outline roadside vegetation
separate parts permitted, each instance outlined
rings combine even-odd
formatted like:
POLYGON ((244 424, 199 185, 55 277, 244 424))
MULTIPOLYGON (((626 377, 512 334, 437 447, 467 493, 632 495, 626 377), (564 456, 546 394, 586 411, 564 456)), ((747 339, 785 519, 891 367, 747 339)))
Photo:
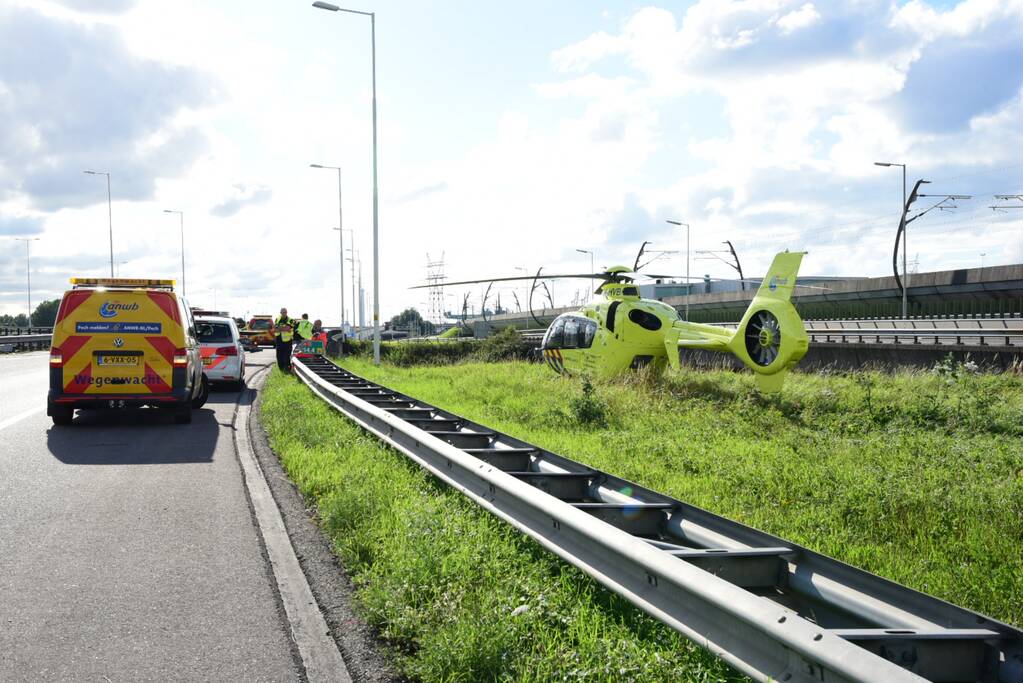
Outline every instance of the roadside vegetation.
MULTIPOLYGON (((532 348, 513 328, 507 328, 485 339, 480 340, 470 337, 458 337, 459 328, 450 328, 445 334, 439 335, 442 340, 417 339, 381 343, 381 358, 390 364, 401 367, 417 367, 425 365, 448 365, 470 361, 493 362, 511 360, 524 360, 528 358, 532 348), (455 333, 449 334, 453 329, 455 333)), ((349 343, 353 356, 372 359, 373 345, 371 340, 360 340, 349 343)))
MULTIPOLYGON (((358 357, 344 363, 354 372, 500 430, 1003 621, 1023 624, 1023 376, 979 374, 970 366, 946 361, 930 372, 791 374, 781 398, 765 398, 754 392, 752 375, 727 371, 685 371, 660 377, 639 373, 612 381, 591 383, 558 377, 543 366, 517 362, 378 368, 358 357)), ((727 675, 723 668, 461 498, 434 484, 413 466, 331 412, 291 379, 273 376, 264 397, 264 421, 291 477, 317 506, 338 551, 360 587, 360 596, 371 621, 400 648, 407 672, 425 680, 534 679, 717 680, 727 675)))
POLYGON ((318 513, 320 523, 354 584, 363 615, 389 645, 400 669, 413 680, 473 683, 477 681, 738 681, 742 677, 531 541, 440 483, 402 455, 380 443, 314 397, 300 382, 274 369, 262 397, 262 421, 286 471, 318 513))

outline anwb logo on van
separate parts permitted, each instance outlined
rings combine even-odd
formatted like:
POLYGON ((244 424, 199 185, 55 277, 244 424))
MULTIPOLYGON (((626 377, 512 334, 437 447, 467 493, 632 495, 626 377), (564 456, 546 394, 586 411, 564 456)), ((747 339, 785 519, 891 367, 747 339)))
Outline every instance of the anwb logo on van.
POLYGON ((100 316, 107 318, 111 318, 117 316, 119 312, 132 312, 140 310, 137 302, 128 303, 108 302, 104 302, 99 309, 100 316))

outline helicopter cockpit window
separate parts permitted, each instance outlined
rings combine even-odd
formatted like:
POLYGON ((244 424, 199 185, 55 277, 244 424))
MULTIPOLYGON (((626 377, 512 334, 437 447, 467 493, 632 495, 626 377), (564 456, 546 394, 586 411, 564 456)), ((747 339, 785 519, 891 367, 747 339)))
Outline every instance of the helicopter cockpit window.
POLYGON ((543 349, 564 349, 591 348, 594 339, 598 323, 587 318, 568 316, 564 316, 555 320, 548 329, 543 342, 543 349))
POLYGON ((578 342, 579 320, 572 318, 566 320, 564 325, 563 348, 578 348, 578 342))
POLYGON ((639 296, 639 291, 637 287, 627 286, 623 288, 623 295, 628 296, 639 296))
POLYGON ((634 323, 645 329, 652 331, 656 331, 660 329, 662 325, 661 321, 657 316, 641 309, 633 309, 629 311, 628 318, 634 323))
POLYGON ((558 318, 549 326, 541 346, 546 349, 563 348, 564 336, 565 318, 558 318))
POLYGON ((580 335, 580 339, 579 348, 591 348, 597 328, 597 322, 590 320, 586 320, 581 323, 579 335, 580 335))

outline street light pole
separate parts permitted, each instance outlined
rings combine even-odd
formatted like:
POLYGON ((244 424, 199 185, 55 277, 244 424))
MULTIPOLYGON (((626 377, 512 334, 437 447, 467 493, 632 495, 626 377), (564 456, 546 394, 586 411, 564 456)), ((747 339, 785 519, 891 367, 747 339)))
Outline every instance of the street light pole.
POLYGON ((112 212, 111 189, 110 172, 101 172, 90 170, 85 170, 84 173, 92 175, 102 175, 106 176, 108 195, 108 221, 109 233, 110 257, 111 277, 114 277, 114 257, 112 231, 112 212))
MULTIPOLYGON (((593 274, 594 272, 594 253, 590 250, 576 249, 577 253, 590 254, 591 266, 590 273, 593 274)), ((594 280, 591 277, 591 287, 594 280)), ((589 300, 589 297, 586 299, 589 300)))
POLYGON ((317 1, 312 3, 313 7, 335 12, 339 11, 357 15, 369 16, 371 23, 371 59, 372 81, 372 116, 373 184, 373 275, 374 297, 373 315, 374 335, 374 364, 379 365, 380 361, 379 259, 378 185, 377 120, 375 25, 375 13, 345 9, 329 3, 317 1))
POLYGON ((879 162, 875 162, 875 166, 886 167, 899 166, 902 170, 902 208, 900 226, 903 250, 902 258, 903 272, 902 303, 902 319, 906 319, 908 315, 908 298, 907 294, 908 286, 908 275, 907 254, 906 215, 908 211, 906 204, 906 165, 898 163, 879 162))
POLYGON ((689 321, 689 309, 690 303, 689 301, 691 292, 690 277, 690 224, 668 219, 667 223, 678 226, 684 226, 686 230, 686 291, 687 289, 685 311, 686 321, 689 321))
POLYGON ((357 313, 356 303, 358 296, 355 287, 356 277, 355 279, 356 256, 357 252, 354 248, 354 234, 352 234, 352 246, 347 250, 351 255, 349 259, 351 266, 350 272, 352 292, 351 307, 352 316, 351 327, 354 329, 356 325, 357 313))
POLYGON ((25 242, 26 246, 26 266, 27 288, 28 310, 28 327, 32 328, 32 308, 31 285, 31 279, 30 275, 31 271, 30 258, 30 242, 35 241, 39 241, 40 238, 13 238, 16 240, 25 242))
POLYGON ((315 168, 336 170, 338 177, 339 227, 334 229, 339 231, 340 290, 341 310, 341 323, 340 325, 343 331, 346 317, 344 290, 343 265, 344 259, 343 234, 343 217, 341 167, 316 164, 310 164, 310 167, 315 168))
POLYGON ((185 249, 183 223, 183 212, 178 210, 166 210, 165 208, 164 213, 175 214, 179 214, 181 241, 181 259, 182 281, 182 297, 186 296, 185 262, 185 249))

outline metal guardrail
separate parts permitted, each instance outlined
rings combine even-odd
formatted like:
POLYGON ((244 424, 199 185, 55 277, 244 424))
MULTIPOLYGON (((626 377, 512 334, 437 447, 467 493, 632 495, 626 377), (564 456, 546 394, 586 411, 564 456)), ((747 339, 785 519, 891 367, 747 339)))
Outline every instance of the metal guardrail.
POLYGON ((41 327, 19 328, 0 327, 0 337, 15 336, 20 336, 36 334, 41 334, 52 335, 52 327, 41 327))
POLYGON ((880 328, 842 329, 807 329, 811 343, 833 344, 896 345, 965 346, 998 347, 1014 347, 1023 350, 1023 329, 917 328, 895 328, 889 329, 880 328))
POLYGON ((555 454, 357 376, 323 358, 294 360, 297 375, 323 400, 440 478, 576 567, 755 680, 799 683, 959 681, 1023 683, 1023 631, 913 590, 775 537, 555 454))
POLYGON ((23 335, 16 335, 0 336, 0 352, 9 352, 16 349, 29 348, 48 348, 51 341, 51 334, 27 334, 23 335))

